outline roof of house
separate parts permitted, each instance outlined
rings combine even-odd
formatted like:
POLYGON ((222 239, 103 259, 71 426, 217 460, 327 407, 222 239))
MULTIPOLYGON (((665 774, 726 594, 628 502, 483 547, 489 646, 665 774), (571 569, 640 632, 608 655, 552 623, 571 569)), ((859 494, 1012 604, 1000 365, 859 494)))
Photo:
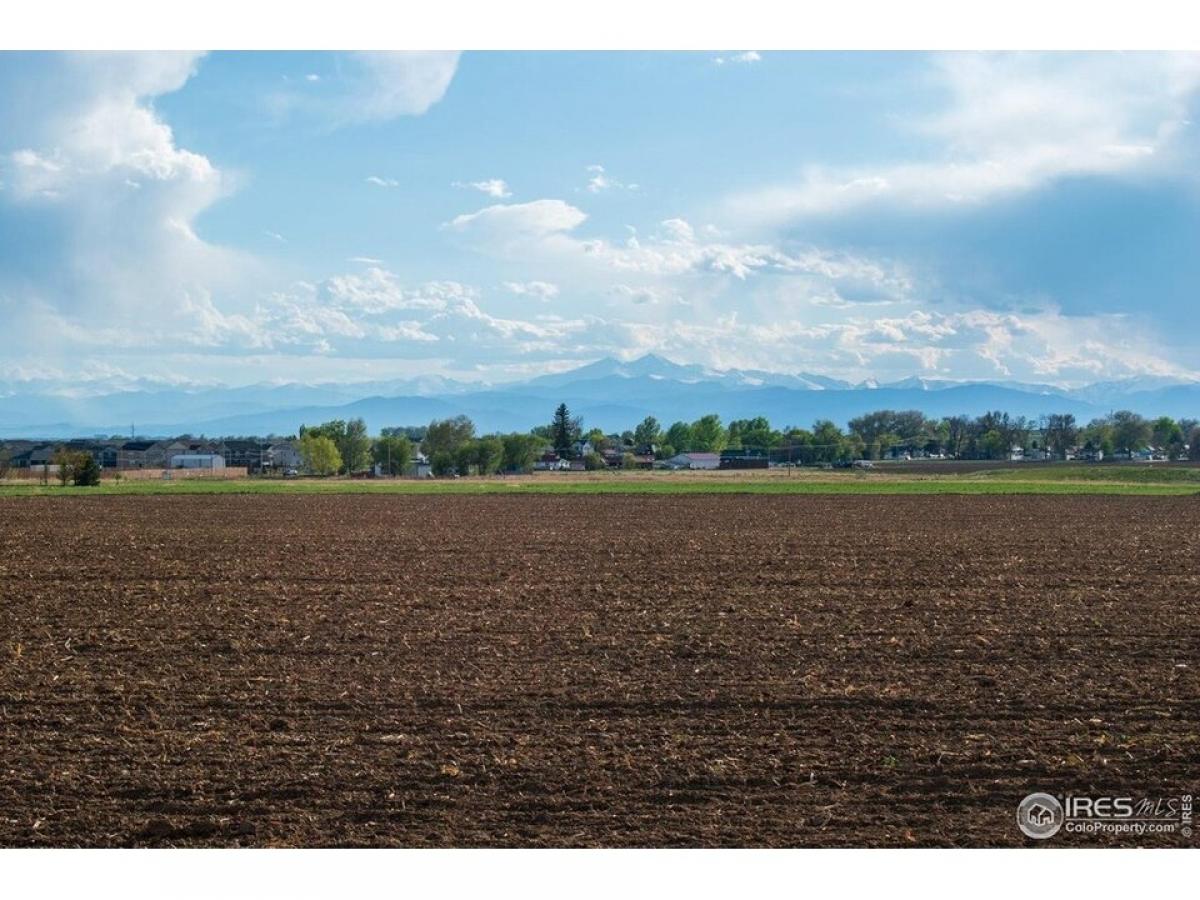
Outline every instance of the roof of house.
POLYGON ((124 451, 144 451, 149 449, 154 446, 158 442, 152 441, 139 441, 135 440, 125 442, 121 445, 120 449, 124 451))

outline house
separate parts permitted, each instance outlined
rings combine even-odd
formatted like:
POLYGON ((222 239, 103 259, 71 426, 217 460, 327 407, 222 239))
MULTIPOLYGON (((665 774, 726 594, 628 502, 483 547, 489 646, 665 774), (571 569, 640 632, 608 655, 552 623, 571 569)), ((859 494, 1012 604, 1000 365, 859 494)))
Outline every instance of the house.
POLYGON ((575 458, 581 458, 595 451, 592 443, 586 439, 577 441, 572 445, 573 454, 575 458))
POLYGON ((168 468, 189 469, 206 469, 217 470, 225 468, 225 460, 221 455, 213 453, 178 453, 170 457, 168 468))
POLYGON ((37 444, 29 447, 21 452, 13 454, 10 460, 10 464, 13 468, 28 469, 46 475, 57 473, 57 466, 52 463, 57 448, 50 444, 37 444))
POLYGON ((225 439, 215 448, 215 452, 223 457, 227 466, 246 468, 248 472, 261 472, 266 458, 266 443, 260 440, 248 439, 225 439))
POLYGON ((131 469, 152 468, 162 464, 156 461, 159 456, 159 442, 142 440, 130 440, 122 443, 117 450, 117 467, 121 469, 131 469))
POLYGON ((542 454, 534 464, 534 469, 544 471, 557 471, 570 469, 570 461, 559 457, 557 453, 550 451, 542 454))
POLYGON ((278 441, 267 445, 264 465, 274 469, 286 470, 291 469, 299 469, 302 464, 302 457, 296 445, 290 441, 278 441))
POLYGON ((720 454, 711 452, 686 452, 680 453, 662 462, 663 467, 671 469, 695 469, 714 470, 720 468, 720 454))
POLYGON ((426 455, 418 451, 414 455, 411 460, 411 467, 416 478, 431 478, 433 473, 429 459, 426 455))

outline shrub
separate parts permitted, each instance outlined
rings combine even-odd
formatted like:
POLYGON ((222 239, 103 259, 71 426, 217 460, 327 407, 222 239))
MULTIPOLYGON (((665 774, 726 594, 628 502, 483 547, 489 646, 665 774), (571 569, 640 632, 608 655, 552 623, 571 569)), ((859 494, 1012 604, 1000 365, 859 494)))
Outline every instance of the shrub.
POLYGON ((99 466, 90 454, 81 453, 73 467, 72 473, 75 486, 99 486, 101 471, 99 466))

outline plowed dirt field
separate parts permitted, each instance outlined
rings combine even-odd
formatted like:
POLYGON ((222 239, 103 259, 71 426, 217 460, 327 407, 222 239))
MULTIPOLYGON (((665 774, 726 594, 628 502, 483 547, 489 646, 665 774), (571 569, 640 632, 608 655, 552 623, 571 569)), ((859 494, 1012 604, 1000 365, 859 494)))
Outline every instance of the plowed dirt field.
MULTIPOLYGON (((0 499, 0 846, 808 846, 1021 845, 1016 806, 1031 791, 1160 797, 1194 794, 1200 771, 1200 498, 880 496, 278 496, 0 499)), ((1192 846, 1182 834, 1145 836, 1059 834, 1041 845, 1192 846)))

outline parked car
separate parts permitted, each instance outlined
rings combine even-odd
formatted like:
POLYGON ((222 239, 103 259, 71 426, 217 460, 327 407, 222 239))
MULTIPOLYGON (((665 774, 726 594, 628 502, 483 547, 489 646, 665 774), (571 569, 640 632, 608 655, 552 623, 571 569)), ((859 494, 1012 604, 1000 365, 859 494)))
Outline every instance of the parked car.
POLYGON ((868 460, 856 460, 852 463, 854 468, 867 470, 875 468, 872 462, 868 460))

